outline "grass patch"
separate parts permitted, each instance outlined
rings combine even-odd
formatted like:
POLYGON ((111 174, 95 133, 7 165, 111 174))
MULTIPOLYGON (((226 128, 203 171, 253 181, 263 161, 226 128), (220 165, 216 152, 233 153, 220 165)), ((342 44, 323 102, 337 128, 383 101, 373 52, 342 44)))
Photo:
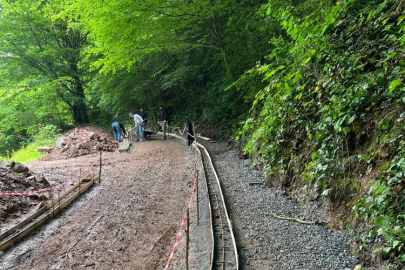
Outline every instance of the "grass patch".
POLYGON ((43 142, 34 142, 24 147, 23 147, 17 151, 12 153, 11 157, 10 157, 5 160, 12 160, 16 162, 23 163, 33 162, 34 161, 42 157, 46 156, 46 153, 38 153, 37 149, 38 147, 49 146, 53 145, 56 141, 54 139, 53 142, 49 141, 49 143, 45 145, 43 142))
POLYGON ((60 131, 56 127, 52 125, 48 125, 43 128, 33 137, 33 141, 27 145, 22 147, 17 151, 12 151, 8 153, 6 157, 0 157, 0 159, 7 160, 12 160, 16 162, 23 163, 27 163, 32 162, 47 155, 44 153, 38 153, 37 148, 40 147, 50 147, 54 146, 56 140, 60 135, 60 131))

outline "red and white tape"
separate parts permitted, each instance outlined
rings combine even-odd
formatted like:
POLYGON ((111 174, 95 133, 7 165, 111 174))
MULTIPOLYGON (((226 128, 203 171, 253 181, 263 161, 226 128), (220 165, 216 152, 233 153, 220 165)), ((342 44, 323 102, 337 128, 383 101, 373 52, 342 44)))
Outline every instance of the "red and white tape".
MULTIPOLYGON (((177 235, 175 243, 173 248, 166 265, 165 270, 167 270, 172 261, 173 258, 176 250, 177 250, 177 246, 181 238, 182 232, 184 227, 184 223, 186 222, 189 217, 186 215, 183 219, 177 235)), ((196 189, 196 185, 198 180, 198 172, 197 172, 193 186, 192 193, 189 201, 188 208, 190 210, 193 199, 194 194, 196 189)))
POLYGON ((166 270, 170 267, 169 266, 171 263, 174 256, 175 251, 177 250, 177 246, 180 240, 182 233, 184 225, 184 224, 188 218, 188 216, 185 216, 182 221, 179 231, 176 238, 175 244, 169 258, 167 263, 165 269, 166 270))
MULTIPOLYGON (((30 191, 18 192, 0 192, 0 196, 13 196, 30 195, 44 192, 59 188, 65 185, 69 182, 72 182, 72 179, 71 179, 52 187, 43 189, 30 191)), ((88 171, 83 171, 83 172, 75 176, 75 178, 78 178, 82 176, 86 173, 90 171, 91 169, 86 170, 88 171)), ((96 160, 95 162, 88 166, 91 167, 99 161, 100 160, 96 160)))

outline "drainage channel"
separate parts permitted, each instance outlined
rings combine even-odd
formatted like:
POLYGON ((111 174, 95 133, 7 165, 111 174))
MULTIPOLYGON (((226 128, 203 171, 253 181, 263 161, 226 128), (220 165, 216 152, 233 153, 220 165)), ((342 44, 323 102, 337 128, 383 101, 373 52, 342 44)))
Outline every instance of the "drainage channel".
POLYGON ((214 167, 212 160, 206 148, 199 144, 198 144, 201 154, 208 190, 209 200, 211 205, 212 227, 214 239, 213 240, 214 242, 212 254, 213 255, 211 269, 225 270, 232 269, 239 270, 239 264, 236 244, 231 222, 229 218, 219 179, 214 167))

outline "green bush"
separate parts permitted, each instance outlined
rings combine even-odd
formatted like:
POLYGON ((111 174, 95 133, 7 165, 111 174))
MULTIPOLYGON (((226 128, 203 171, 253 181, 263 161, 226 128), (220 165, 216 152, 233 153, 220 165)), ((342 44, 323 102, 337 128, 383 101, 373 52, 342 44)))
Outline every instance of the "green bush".
POLYGON ((60 130, 56 126, 52 125, 47 125, 40 129, 40 130, 37 134, 33 136, 32 141, 28 145, 24 146, 16 152, 13 151, 7 155, 6 160, 13 160, 16 162, 25 163, 34 161, 46 155, 46 153, 38 153, 37 149, 38 147, 53 146, 56 140, 60 135, 60 130))
POLYGON ((252 107, 250 118, 246 120, 239 137, 249 140, 245 150, 273 176, 290 175, 298 183, 317 183, 321 195, 336 200, 348 198, 361 190, 360 183, 356 182, 353 170, 361 164, 368 166, 385 159, 392 163, 390 169, 375 181, 366 198, 359 200, 356 210, 356 215, 369 225, 370 233, 385 244, 384 250, 390 253, 392 260, 404 259, 403 252, 402 224, 405 213, 402 188, 399 192, 394 192, 400 180, 395 180, 395 176, 400 179, 405 170, 402 165, 403 157, 400 143, 404 128, 401 115, 404 115, 403 84, 404 69, 403 46, 405 42, 405 17, 403 13, 405 6, 403 1, 350 0, 346 1, 319 1, 319 5, 314 5, 314 1, 270 1, 266 10, 267 16, 278 22, 284 33, 271 38, 273 49, 267 58, 267 63, 258 65, 255 69, 261 73, 267 85, 257 95, 252 107), (384 157, 380 154, 382 147, 389 147, 391 155, 384 157))

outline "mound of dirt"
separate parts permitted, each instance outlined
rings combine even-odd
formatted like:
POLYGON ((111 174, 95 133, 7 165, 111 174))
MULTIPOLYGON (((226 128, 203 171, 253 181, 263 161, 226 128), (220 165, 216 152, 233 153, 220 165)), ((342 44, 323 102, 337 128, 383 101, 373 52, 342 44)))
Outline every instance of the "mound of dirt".
MULTIPOLYGON (((41 189, 51 186, 49 183, 42 174, 32 174, 26 166, 20 163, 0 161, 0 191, 5 192, 23 192, 41 189)), ((33 207, 41 203, 40 201, 49 200, 49 193, 43 193, 41 194, 36 194, 20 196, 0 196, 0 224, 7 223, 8 220, 20 217, 21 215, 25 214, 33 207)))
MULTIPOLYGON (((118 143, 114 141, 112 133, 100 127, 92 126, 77 127, 67 132, 66 136, 59 138, 56 142, 55 147, 48 151, 48 155, 38 161, 64 160, 69 158, 73 158, 103 151, 114 152, 118 147, 118 143)), ((28 167, 20 163, 0 161, 0 192, 23 192, 37 190, 53 186, 67 180, 71 175, 67 167, 66 171, 51 174, 47 170, 36 173, 30 171, 28 167), (44 174, 47 176, 45 180, 44 174)), ((43 205, 53 197, 53 192, 44 192, 30 195, 14 196, 0 196, 0 225, 8 224, 15 221, 31 211, 35 208, 38 208, 43 205)))
POLYGON ((112 152, 116 151, 118 147, 118 143, 114 139, 112 133, 103 128, 95 126, 80 126, 82 127, 77 127, 67 132, 65 136, 61 137, 57 140, 53 149, 49 151, 46 157, 42 158, 42 160, 56 160, 72 158, 89 154, 98 153, 99 151, 112 152))

